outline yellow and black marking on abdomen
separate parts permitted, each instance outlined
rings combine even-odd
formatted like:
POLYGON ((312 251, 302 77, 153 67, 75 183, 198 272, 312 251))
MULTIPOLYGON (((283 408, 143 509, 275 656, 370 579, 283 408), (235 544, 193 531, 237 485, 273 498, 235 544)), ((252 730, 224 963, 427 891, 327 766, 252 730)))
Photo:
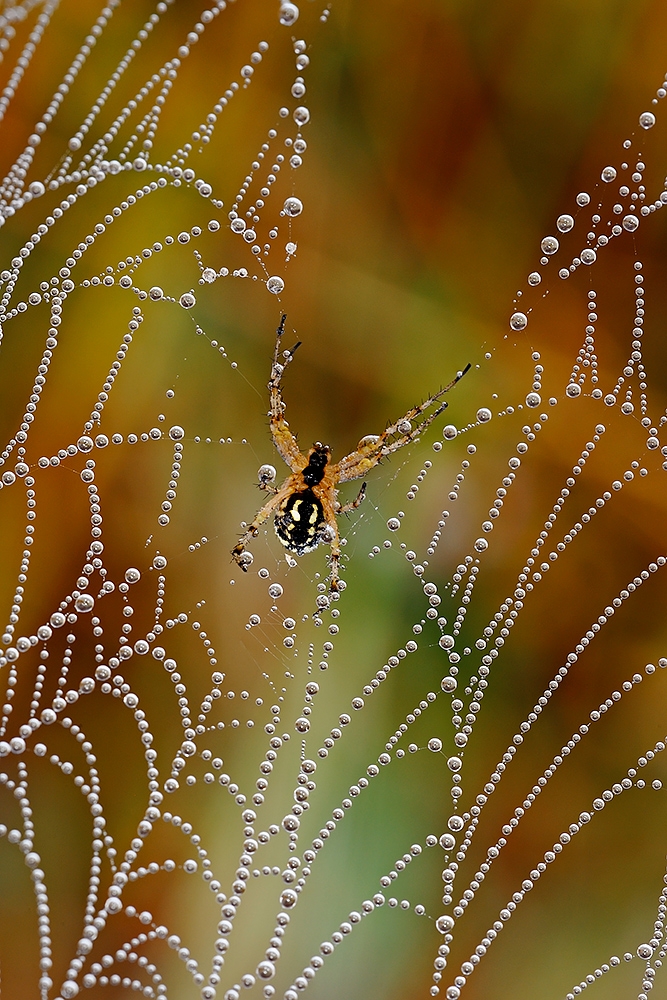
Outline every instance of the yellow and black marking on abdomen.
POLYGON ((289 550, 299 555, 312 551, 321 541, 321 528, 325 521, 323 506, 312 490, 306 490, 290 494, 284 501, 275 517, 274 523, 276 533, 282 544, 289 550))

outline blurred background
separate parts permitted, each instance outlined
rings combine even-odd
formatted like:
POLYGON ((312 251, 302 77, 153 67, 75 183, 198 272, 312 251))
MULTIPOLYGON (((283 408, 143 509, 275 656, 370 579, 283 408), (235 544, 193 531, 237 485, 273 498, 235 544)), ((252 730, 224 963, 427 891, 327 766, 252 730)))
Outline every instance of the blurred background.
MULTIPOLYGON (((7 218, 0 234, 3 269, 78 181, 47 187, 62 163, 67 176, 130 100, 140 106, 106 155, 116 157, 145 110, 139 91, 203 21, 207 28, 181 59, 148 160, 191 168, 214 192, 203 198, 194 183, 169 184, 123 212, 77 261, 42 396, 25 448, 37 509, 29 573, 17 592, 26 523, 26 492, 18 482, 0 493, 0 601, 3 628, 20 593, 18 635, 32 636, 76 587, 90 547, 90 492, 81 478, 86 453, 38 466, 80 439, 128 330, 132 339, 93 433, 121 434, 124 443, 91 452, 103 519, 104 567, 116 587, 99 612, 102 653, 85 614, 22 656, 5 740, 27 719, 40 663, 47 666, 40 712, 56 694, 108 663, 131 616, 131 643, 151 632, 157 597, 165 602, 161 622, 185 620, 155 639, 177 663, 195 717, 216 669, 226 676, 207 731, 197 745, 217 756, 250 804, 273 717, 284 741, 255 830, 278 824, 291 807, 301 745, 294 728, 308 682, 316 681, 306 756, 313 757, 343 712, 355 718, 319 769, 309 815, 303 815, 299 856, 409 713, 432 690, 439 698, 402 740, 421 749, 381 770, 326 844, 292 916, 273 987, 281 997, 318 949, 413 845, 444 832, 450 812, 451 712, 438 687, 448 668, 434 624, 414 635, 428 604, 399 543, 423 561, 444 507, 451 512, 428 568, 451 628, 460 600, 448 597, 452 573, 471 550, 526 424, 548 414, 497 521, 460 634, 469 649, 505 600, 582 449, 592 454, 552 538, 553 543, 636 461, 636 477, 593 519, 531 596, 495 666, 465 759, 463 807, 468 808, 552 677, 615 596, 665 551, 665 494, 661 453, 647 451, 636 387, 634 415, 564 391, 584 338, 588 291, 598 293, 597 358, 602 392, 611 392, 632 350, 636 261, 647 287, 643 351, 649 416, 656 428, 665 409, 665 224, 658 211, 564 281, 556 273, 578 253, 597 205, 606 232, 617 194, 599 181, 602 167, 641 160, 648 204, 660 197, 667 160, 667 132, 652 99, 664 81, 667 14, 658 2, 400 3, 303 2, 297 22, 280 24, 278 4, 237 0, 208 21, 191 2, 156 6, 137 1, 114 12, 42 137, 26 176, 48 188, 7 218), (287 417, 303 448, 320 439, 341 456, 472 364, 427 435, 369 476, 368 501, 344 523, 346 593, 319 631, 311 619, 318 585, 328 574, 324 548, 288 567, 271 527, 253 543, 254 564, 246 576, 230 563, 229 550, 265 498, 254 485, 263 462, 285 472, 268 433, 266 388, 277 323, 285 311, 289 344, 303 342, 285 378, 287 417), (242 219, 272 163, 276 180, 256 225, 259 254, 229 228, 229 212, 245 183, 242 219), (393 671, 357 715, 349 706, 393 654, 417 637, 420 650, 393 671), (540 268, 540 242, 563 212, 578 217, 557 258, 540 268), (103 106, 98 97, 154 10, 160 15, 103 106), (541 409, 520 411, 534 378, 535 351, 544 370, 541 409), (70 166, 63 159, 96 100, 102 109, 70 166), (177 489, 170 487, 175 426, 185 429, 177 489), (206 115, 237 80, 205 144, 206 115), (530 320, 525 334, 508 328, 518 301, 530 320), (319 668, 330 623, 340 626, 325 670, 319 668), (445 422, 468 430, 435 452, 445 422), (456 502, 447 499, 463 462, 472 462, 456 502), (297 134, 307 143, 301 167, 288 165, 297 134), (127 596, 117 589, 130 566, 142 574, 127 596), (304 204, 296 219, 279 214, 290 195, 304 204), (637 118, 651 107, 659 122, 644 133, 637 118), (385 526, 400 509, 406 513, 396 537, 385 526), (307 106, 311 120, 299 130, 294 107, 307 106), (474 426, 479 407, 492 408, 491 423, 474 426), (285 282, 278 297, 266 288, 269 275, 285 282), (424 749, 434 735, 446 744, 440 755, 424 749), (168 559, 162 595, 156 553, 168 559), (593 200, 580 214, 574 198, 584 190, 593 200), (305 79, 306 97, 291 92, 297 75, 305 79), (535 268, 545 273, 539 288, 526 283, 535 268), (139 294, 158 285, 164 299, 139 294), (241 66, 255 68, 244 88, 241 66), (144 319, 130 331, 135 306, 144 319), (268 583, 284 588, 274 603, 268 583)), ((583 977, 652 937, 665 863, 665 791, 650 789, 665 769, 659 757, 646 768, 647 789, 624 792, 574 840, 512 917, 462 991, 469 1000, 565 996, 583 977)), ((3 758, 0 824, 21 828, 21 779, 50 898, 53 996, 57 997, 83 932, 86 899, 95 914, 148 805, 147 766, 133 713, 98 686, 66 710, 93 746, 112 853, 92 868, 90 805, 51 755, 88 774, 77 739, 59 724, 36 731, 23 754, 3 758)), ((569 825, 664 736, 665 679, 658 670, 622 700, 563 765, 512 838, 455 932, 441 996, 528 873, 569 825)), ((666 654, 662 570, 639 586, 572 669, 485 808, 455 899, 558 750, 622 682, 666 654)), ((89 996, 121 997, 136 986, 177 998, 202 995, 184 954, 136 935, 166 925, 209 976, 221 907, 205 882, 181 869, 200 847, 172 823, 156 822, 133 868, 172 859, 178 867, 133 879, 122 900, 151 915, 147 925, 125 913, 109 919, 76 983, 103 954, 145 954, 158 973, 119 960, 103 974, 128 980, 90 984, 89 996)), ((437 846, 416 859, 390 890, 410 908, 379 908, 337 948, 307 990, 318 999, 428 997, 440 936, 443 853, 437 846)), ((62 0, 18 85, 9 78, 43 5, 4 6, 2 85, 16 89, 1 123, 3 175, 21 153, 100 12, 93 4, 62 0)), ((19 847, 0 837, 0 969, 6 998, 37 995, 40 957, 34 892, 19 847)), ((233 793, 206 786, 209 763, 197 755, 162 806, 191 823, 227 896, 243 851, 244 823, 233 793)), ((9 309, 51 280, 106 214, 160 171, 108 174, 75 203, 26 258, 9 309)), ((49 333, 49 310, 44 299, 6 322, 0 353, 0 437, 8 470, 17 462, 17 434, 49 333)), ((280 908, 281 878, 259 878, 247 887, 217 988, 221 998, 263 959, 280 908)), ((136 655, 120 668, 151 725, 162 787, 184 734, 175 686, 156 658, 136 655)), ((620 1000, 640 990, 643 962, 636 958, 596 982, 597 996, 620 1000)), ((281 831, 261 862, 284 869, 289 851, 281 831)))

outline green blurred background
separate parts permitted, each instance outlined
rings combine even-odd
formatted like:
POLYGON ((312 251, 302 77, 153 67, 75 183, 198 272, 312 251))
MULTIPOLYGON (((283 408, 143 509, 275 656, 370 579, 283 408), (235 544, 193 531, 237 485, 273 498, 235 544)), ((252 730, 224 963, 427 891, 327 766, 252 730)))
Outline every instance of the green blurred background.
MULTIPOLYGON (((171 303, 141 303, 122 289, 78 289, 71 297, 26 457, 30 464, 78 439, 137 303, 145 318, 104 411, 104 433, 185 427, 185 456, 170 528, 156 526, 172 463, 170 443, 128 445, 93 454, 104 517, 105 563, 113 580, 135 565, 144 574, 133 595, 135 639, 150 629, 155 596, 154 552, 168 555, 166 615, 185 612, 208 632, 230 689, 250 696, 220 711, 229 728, 211 739, 234 780, 251 790, 265 746, 267 707, 285 686, 284 717, 295 719, 302 697, 309 643, 323 640, 301 616, 312 613, 317 573, 327 573, 322 550, 287 574, 271 530, 254 544, 255 568, 265 565, 286 590, 273 617, 265 581, 233 571, 228 555, 240 527, 257 509, 256 470, 265 461, 278 465, 267 426, 266 384, 276 324, 283 309, 301 347, 285 381, 288 418, 302 441, 328 440, 338 458, 472 361, 473 370, 451 396, 447 420, 465 426, 480 406, 517 406, 531 385, 531 350, 542 352, 545 392, 560 399, 523 469, 493 539, 462 634, 472 642, 512 588, 532 542, 597 421, 608 426, 563 521, 564 530, 637 457, 649 470, 585 531, 527 606, 494 675, 466 761, 466 795, 478 790, 555 671, 612 597, 665 548, 665 492, 659 460, 645 454, 641 425, 585 398, 567 403, 563 390, 583 336, 587 288, 598 290, 601 386, 612 387, 630 348, 635 256, 643 262, 647 289, 646 358, 652 419, 665 408, 665 226, 658 214, 608 252, 591 271, 561 283, 554 275, 526 300, 535 308, 526 337, 506 338, 515 295, 539 261, 539 242, 582 189, 594 193, 602 166, 618 162, 666 71, 667 12, 658 2, 506 2, 334 3, 324 23, 320 6, 307 2, 293 28, 280 26, 275 3, 241 0, 226 9, 184 60, 151 155, 158 162, 183 145, 262 38, 270 43, 261 68, 221 115, 211 144, 188 162, 226 204, 217 212, 191 187, 169 188, 127 213, 85 254, 77 281, 196 224, 205 230, 197 241, 150 258, 138 272, 142 289, 158 283, 174 298, 193 288, 198 302, 191 314, 171 303), (284 103, 293 108, 294 37, 308 42, 306 154, 297 172, 284 167, 260 229, 281 224, 266 267, 287 282, 278 303, 261 281, 229 277, 201 286, 193 246, 206 266, 261 274, 247 248, 225 228, 228 208, 284 103), (305 204, 290 232, 299 249, 287 267, 278 201, 291 193, 305 204), (299 622, 299 659, 283 650, 283 615, 299 622), (251 612, 262 615, 262 631, 245 630, 251 612), (222 221, 219 233, 206 232, 210 217, 222 221)), ((479 452, 429 572, 442 587, 475 538, 527 418, 516 412, 433 454, 430 446, 442 428, 373 474, 367 504, 350 520, 340 636, 327 673, 321 672, 309 754, 424 614, 419 587, 397 551, 366 559, 387 536, 384 522, 402 506, 407 511, 399 540, 423 554, 470 440, 479 452), (427 459, 435 463, 411 509, 404 494, 427 459)), ((582 833, 514 916, 463 991, 470 1000, 564 996, 585 974, 650 937, 664 868, 665 793, 632 790, 582 833)), ((278 995, 411 844, 443 831, 451 808, 445 758, 423 751, 383 771, 326 846, 292 923, 275 983, 278 995)), ((562 830, 664 733, 665 678, 655 676, 633 692, 554 778, 463 920, 441 994, 519 884, 562 830)), ((614 688, 665 653, 664 582, 658 573, 603 630, 538 724, 485 812, 467 879, 558 748, 614 688)), ((308 989, 316 999, 427 997, 439 938, 428 918, 384 908, 354 931, 308 989)), ((28 759, 37 846, 52 896, 54 983, 60 984, 81 931, 89 864, 89 818, 80 794, 46 762, 28 759)), ((39 474, 37 532, 20 629, 31 634, 75 585, 90 537, 80 458, 39 474)), ((320 772, 311 838, 425 691, 438 689, 444 662, 435 633, 367 705, 320 772)), ((131 717, 98 693, 76 706, 76 718, 96 747, 106 815, 121 852, 134 834, 146 800, 145 766, 131 717)), ((98 12, 91 4, 63 2, 2 124, 3 173, 20 150, 98 12)), ((118 9, 39 148, 30 178, 47 176, 152 6, 135 1, 118 9)), ((26 870, 5 838, 0 841, 0 956, 4 997, 36 996, 37 937, 26 870)), ((127 898, 178 933, 206 972, 220 911, 198 877, 161 873, 133 886, 127 898)), ((19 298, 50 277, 109 208, 151 175, 120 174, 83 197, 25 265, 19 298)), ((0 431, 3 443, 16 431, 44 344, 48 316, 41 306, 7 324, 0 354, 0 431)), ((199 782, 164 803, 198 828, 223 883, 233 878, 243 838, 232 796, 199 782)), ((276 915, 276 880, 261 879, 240 912, 223 978, 224 989, 260 961, 276 915)), ((182 738, 171 684, 148 656, 127 667, 165 764, 182 738)), ((109 104, 114 113, 175 50, 202 12, 186 1, 168 11, 109 104)), ((23 542, 24 500, 8 489, 0 497, 0 597, 10 606, 23 542)), ((440 915, 442 851, 436 847, 401 877, 395 893, 440 915)), ((163 637, 197 701, 210 689, 210 667, 189 624, 163 637)), ((659 195, 665 170, 667 135, 660 119, 655 129, 633 140, 646 161, 649 201, 659 195)), ((50 192, 15 215, 2 229, 3 268, 43 218, 50 192)), ((298 751, 294 735, 266 805, 274 822, 289 808, 298 751)), ((160 823, 145 850, 146 860, 194 856, 180 832, 160 823)), ((596 984, 599 997, 621 1000, 640 988, 637 960, 596 984)), ((180 962, 164 948, 154 950, 174 998, 199 995, 180 962)), ((440 702, 406 739, 452 738, 440 702)), ((92 672, 93 640, 82 628, 71 670, 75 679, 92 672)), ((112 953, 138 929, 118 918, 99 947, 112 953)), ((116 597, 108 599, 109 652, 122 618, 116 597)), ((51 727, 49 752, 74 753, 65 734, 51 727)), ((1 822, 18 823, 17 802, 5 791, 1 822)), ((29 704, 34 665, 16 699, 15 717, 29 704)), ((95 986, 89 995, 122 996, 126 989, 95 986)), ((65 643, 59 634, 49 646, 54 665, 65 643)), ((16 46, 31 28, 30 16, 17 24, 16 46)), ((646 778, 662 776, 658 760, 646 778)))

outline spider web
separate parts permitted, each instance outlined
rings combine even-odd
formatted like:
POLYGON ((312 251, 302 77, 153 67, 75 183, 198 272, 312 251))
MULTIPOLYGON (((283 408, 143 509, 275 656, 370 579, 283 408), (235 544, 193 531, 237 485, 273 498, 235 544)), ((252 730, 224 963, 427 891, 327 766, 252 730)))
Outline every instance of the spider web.
POLYGON ((0 968, 5 995, 195 997, 464 996, 577 996, 594 984, 599 995, 647 997, 664 964, 664 712, 664 397, 660 330, 665 314, 660 280, 664 155, 660 78, 578 194, 566 197, 530 254, 530 273, 501 322, 457 318, 465 333, 442 345, 441 323, 418 296, 366 277, 378 316, 354 315, 369 344, 333 343, 318 329, 309 282, 353 286, 359 275, 298 246, 309 211, 357 236, 358 212, 320 187, 326 130, 312 132, 309 74, 316 66, 321 104, 331 60, 374 24, 360 15, 358 36, 326 8, 219 3, 204 11, 173 3, 120 5, 98 8, 29 2, 4 6, 0 19, 4 76, 0 367, 2 603, 0 770, 0 968), (367 501, 341 527, 345 544, 341 595, 328 595, 326 551, 287 561, 270 528, 254 541, 247 575, 230 562, 230 549, 264 497, 252 487, 259 466, 272 461, 265 389, 276 323, 283 309, 302 346, 284 381, 287 414, 303 445, 326 430, 338 456, 353 450, 355 433, 381 430, 380 408, 394 418, 471 361, 473 368, 451 393, 446 418, 369 477, 367 501), (391 311, 401 315, 412 342, 386 351, 375 328, 391 311))

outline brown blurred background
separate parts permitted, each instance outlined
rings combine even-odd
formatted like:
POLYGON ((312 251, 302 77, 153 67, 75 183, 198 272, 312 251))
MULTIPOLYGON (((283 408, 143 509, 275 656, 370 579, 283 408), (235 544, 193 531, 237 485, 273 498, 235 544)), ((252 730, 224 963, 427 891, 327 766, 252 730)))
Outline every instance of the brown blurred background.
MULTIPOLYGON (((568 474, 600 421, 607 429, 553 535, 559 537, 635 458, 647 469, 582 533, 531 598, 497 664, 466 761, 464 806, 479 788, 565 657, 620 589, 665 550, 665 476, 638 421, 586 398, 568 402, 563 391, 584 334, 587 290, 598 291, 600 385, 609 392, 630 352, 635 259, 642 260, 647 290, 645 347, 650 415, 656 423, 665 407, 665 225, 659 212, 566 282, 558 280, 554 261, 540 289, 527 293, 526 275, 538 266, 540 241, 585 190, 609 221, 613 196, 598 181, 603 166, 643 156, 648 202, 659 196, 667 163, 664 121, 644 135, 636 123, 665 77, 667 14, 660 3, 504 2, 334 3, 324 24, 320 7, 308 1, 291 29, 278 24, 277 5, 248 0, 229 5, 183 61, 150 157, 160 163, 187 140, 262 39, 270 44, 260 69, 220 116, 210 146, 187 161, 226 204, 217 211, 190 186, 158 192, 116 221, 75 269, 78 283, 180 230, 202 226, 202 237, 152 256, 136 273, 141 289, 159 285, 174 299, 193 288, 196 308, 139 300, 117 286, 72 293, 26 455, 37 480, 37 532, 19 628, 30 636, 75 586, 90 538, 82 456, 41 473, 34 465, 79 438, 137 303, 146 315, 103 412, 102 431, 126 435, 183 425, 185 454, 170 526, 157 527, 173 454, 169 440, 94 451, 104 522, 105 564, 113 581, 137 565, 132 639, 145 635, 153 620, 156 550, 169 557, 164 617, 190 616, 160 640, 177 660, 195 706, 210 688, 210 667, 197 631, 206 630, 236 701, 213 706, 228 727, 210 740, 234 780, 252 793, 273 701, 284 690, 288 732, 302 702, 309 643, 324 640, 301 616, 312 614, 317 573, 327 574, 321 549, 288 573, 272 531, 255 542, 253 572, 244 578, 228 560, 241 520, 250 520, 262 500, 254 485, 259 464, 280 465, 268 432, 266 389, 275 327, 284 309, 299 352, 285 380, 288 416, 304 447, 316 438, 331 443, 338 458, 472 362, 473 370, 451 395, 447 420, 464 427, 481 407, 518 406, 531 386, 531 351, 540 351, 549 419, 524 464, 487 553, 462 635, 471 645, 507 595, 568 474), (293 109, 294 38, 308 45, 304 165, 292 172, 285 163, 257 232, 262 246, 273 223, 281 230, 265 266, 286 281, 278 302, 259 279, 226 277, 202 286, 193 247, 207 266, 264 275, 246 245, 226 228, 228 211, 270 128, 281 129, 266 162, 297 129, 278 115, 283 103, 293 109), (518 289, 533 311, 526 335, 506 337, 518 289), (297 622, 299 659, 283 649, 283 616, 297 622), (293 193, 305 208, 288 230, 277 209, 293 193), (286 588, 274 615, 259 566, 286 588), (288 237, 299 245, 288 266, 282 250, 288 237), (262 616, 262 630, 244 629, 252 612, 262 616)), ((347 524, 347 586, 330 669, 312 674, 320 685, 308 754, 424 615, 422 591, 397 550, 402 540, 422 557, 470 441, 479 449, 428 573, 441 589, 470 549, 522 431, 542 410, 499 418, 433 454, 442 424, 371 477, 368 503, 347 524), (387 537, 386 520, 402 507, 407 514, 391 553, 366 558, 387 537), (412 508, 404 495, 427 460, 435 462, 412 508)), ((462 993, 469 1000, 562 997, 590 971, 651 937, 664 866, 665 792, 631 790, 586 828, 519 908, 462 993)), ((423 751, 383 771, 327 844, 292 922, 275 982, 277 997, 408 847, 444 830, 451 807, 445 758, 423 751)), ((563 767, 525 821, 460 924, 441 994, 519 884, 563 830, 665 733, 665 680, 656 675, 634 690, 563 767)), ((560 746, 614 688, 665 654, 664 581, 658 572, 603 629, 536 726, 486 810, 461 889, 560 746)), ((439 938, 430 919, 441 914, 441 848, 434 848, 396 882, 396 896, 425 904, 427 916, 380 909, 340 946, 308 990, 316 999, 427 997, 439 938)), ((48 761, 27 756, 37 849, 50 886, 55 996, 81 932, 90 860, 90 818, 80 793, 48 761)), ((358 716, 320 773, 311 838, 413 706, 438 686, 446 665, 434 631, 358 716)), ((146 769, 132 716, 97 691, 71 713, 95 746, 108 826, 122 855, 146 805, 146 769)), ((99 11, 86 2, 61 4, 2 124, 3 174, 21 149, 99 11)), ((152 6, 119 7, 38 149, 29 180, 49 175, 152 6)), ((0 838, 0 959, 5 997, 36 996, 38 956, 33 897, 16 846, 0 838)), ((179 934, 207 975, 220 911, 198 876, 160 873, 130 887, 127 899, 179 934)), ((17 299, 50 278, 97 221, 135 187, 159 175, 128 173, 108 178, 80 200, 24 265, 17 299)), ((0 430, 3 445, 16 432, 44 345, 49 315, 42 305, 7 324, 0 354, 0 430)), ((222 882, 232 881, 244 838, 238 809, 223 789, 206 789, 201 780, 163 803, 196 825, 222 882)), ((260 879, 241 908, 218 996, 261 959, 275 920, 279 880, 260 879)), ((173 685, 150 656, 123 666, 147 713, 165 773, 182 737, 173 685)), ((188 1, 167 11, 100 118, 104 125, 177 48, 202 11, 188 1)), ((0 598, 10 608, 21 555, 26 503, 15 488, 0 495, 0 598)), ((3 268, 69 186, 23 208, 2 228, 3 268)), ((266 802, 274 823, 289 809, 299 747, 294 734, 266 802)), ((160 822, 137 863, 195 856, 185 837, 160 822)), ((172 951, 148 944, 174 998, 199 994, 172 951)), ((640 989, 638 958, 595 985, 600 998, 621 1000, 640 989)), ((445 706, 439 702, 404 740, 452 739, 445 706)), ((70 673, 75 681, 93 672, 94 639, 81 625, 70 673)), ((111 953, 142 928, 120 916, 95 947, 111 953)), ((26 657, 13 718, 27 713, 37 661, 26 657)), ((72 739, 56 726, 36 734, 64 759, 75 753, 72 739)), ((106 609, 107 657, 119 635, 122 602, 116 593, 106 609)), ((0 823, 18 825, 16 798, 4 791, 0 823)), ((49 667, 61 662, 64 630, 49 643, 49 667)), ((12 50, 28 36, 34 13, 17 24, 12 50)), ((96 986, 88 994, 121 997, 123 986, 96 986)), ((645 770, 649 783, 665 771, 660 759, 645 770)), ((582 231, 562 244, 577 254, 582 231)))

